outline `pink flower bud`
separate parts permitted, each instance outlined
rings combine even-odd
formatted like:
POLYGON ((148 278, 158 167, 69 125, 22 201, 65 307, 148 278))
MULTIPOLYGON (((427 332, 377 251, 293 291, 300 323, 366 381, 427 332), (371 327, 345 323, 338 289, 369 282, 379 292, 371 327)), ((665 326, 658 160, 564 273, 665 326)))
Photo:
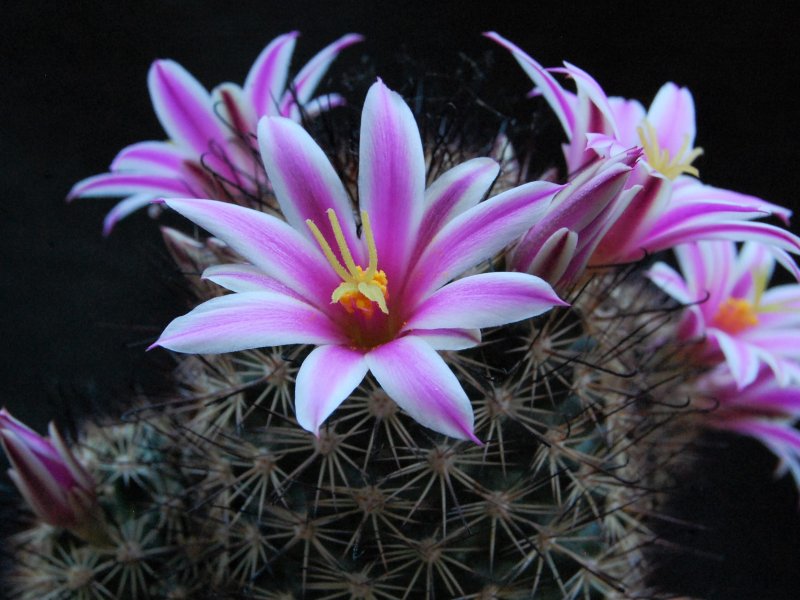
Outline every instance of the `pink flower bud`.
POLYGON ((0 440, 13 468, 9 470, 9 475, 33 511, 44 521, 52 525, 81 531, 92 518, 91 514, 96 507, 96 499, 93 478, 78 462, 52 423, 49 426, 49 438, 44 438, 14 418, 3 408, 0 412, 0 440))

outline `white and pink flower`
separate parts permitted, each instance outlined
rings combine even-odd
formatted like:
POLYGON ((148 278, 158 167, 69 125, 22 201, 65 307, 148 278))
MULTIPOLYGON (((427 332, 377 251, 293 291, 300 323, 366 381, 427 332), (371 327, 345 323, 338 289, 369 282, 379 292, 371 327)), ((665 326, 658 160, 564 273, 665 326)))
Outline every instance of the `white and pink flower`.
POLYGON ((800 433, 795 426, 800 415, 800 387, 795 382, 787 386, 777 381, 773 372, 768 368, 762 367, 753 381, 742 388, 726 365, 722 364, 696 382, 694 393, 699 393, 715 403, 714 410, 710 411, 706 423, 711 427, 730 431, 757 439, 781 460, 775 475, 782 476, 788 472, 793 476, 796 485, 800 488, 800 433))
POLYGON ((563 149, 568 172, 572 178, 592 164, 638 147, 644 154, 626 183, 626 189, 639 189, 624 211, 613 217, 613 222, 595 248, 589 264, 598 265, 615 264, 639 260, 649 253, 671 248, 679 244, 701 240, 724 239, 756 241, 800 254, 800 238, 780 228, 753 220, 774 214, 787 223, 792 211, 756 197, 703 184, 693 163, 703 150, 694 146, 696 130, 694 101, 688 89, 667 82, 660 90, 647 111, 638 101, 608 96, 596 80, 583 70, 566 62, 564 68, 546 69, 517 46, 494 32, 485 35, 508 50, 535 84, 534 93, 543 97, 557 116, 568 140, 563 149), (566 74, 576 84, 576 93, 565 90, 552 74, 566 74))
POLYGON ((596 162, 583 169, 554 199, 543 218, 526 233, 513 249, 508 262, 511 269, 540 276, 560 290, 568 287, 579 279, 608 230, 628 207, 638 190, 625 188, 627 181, 641 154, 641 150, 633 149, 619 154, 611 159, 596 162))
MULTIPOLYGON (((680 273, 665 263, 657 263, 647 272, 650 279, 669 295, 687 306, 679 329, 679 336, 685 340, 703 340, 702 360, 710 364, 725 360, 737 385, 742 388, 754 382, 761 367, 768 366, 782 386, 797 377, 800 346, 800 284, 788 284, 767 288, 776 264, 775 251, 760 244, 745 243, 739 251, 733 242, 713 241, 681 245, 675 249, 680 273)), ((796 268, 789 257, 777 254, 784 264, 796 268)))
POLYGON ((49 429, 49 439, 41 436, 13 417, 5 408, 0 413, 0 441, 13 468, 9 470, 9 475, 30 507, 44 522, 56 526, 81 531, 97 517, 91 513, 97 510, 94 480, 73 454, 51 422, 49 429))
POLYGON ((236 205, 199 199, 167 199, 166 204, 219 238, 250 263, 210 267, 204 276, 236 293, 205 302, 186 315, 173 320, 155 344, 178 352, 217 353, 284 344, 314 344, 298 373, 295 394, 297 422, 316 434, 321 424, 344 401, 369 371, 392 399, 421 424, 452 437, 477 441, 473 428, 473 410, 464 389, 437 350, 458 350, 476 346, 481 340, 480 329, 523 320, 564 304, 545 281, 529 274, 492 272, 457 278, 501 250, 537 221, 561 186, 543 182, 528 183, 481 202, 500 170, 494 160, 479 157, 451 168, 425 190, 425 166, 422 142, 412 114, 402 98, 379 81, 371 87, 364 105, 361 128, 358 185, 361 234, 348 193, 322 150, 299 124, 282 117, 266 117, 260 122, 258 137, 266 170, 286 221, 236 205))
POLYGON ((251 68, 242 87, 232 83, 222 83, 210 93, 182 66, 171 60, 156 60, 148 73, 148 86, 155 112, 169 139, 165 141, 145 141, 123 148, 112 162, 110 172, 90 177, 75 184, 67 199, 94 197, 126 197, 108 213, 104 223, 104 233, 108 234, 118 221, 160 196, 198 196, 245 202, 259 198, 266 184, 256 153, 254 133, 260 117, 279 115, 299 121, 303 110, 309 116, 344 103, 339 95, 331 94, 311 99, 314 91, 332 62, 343 49, 360 41, 362 37, 355 34, 345 35, 322 50, 307 63, 287 87, 289 67, 298 32, 293 32, 276 37, 261 53, 251 68))

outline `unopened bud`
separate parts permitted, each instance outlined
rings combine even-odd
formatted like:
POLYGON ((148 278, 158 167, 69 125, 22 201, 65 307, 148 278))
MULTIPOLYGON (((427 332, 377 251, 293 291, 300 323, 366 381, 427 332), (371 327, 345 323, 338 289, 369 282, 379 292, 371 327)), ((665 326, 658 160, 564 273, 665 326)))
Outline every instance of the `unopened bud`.
POLYGON ((16 419, 5 408, 0 411, 0 440, 13 468, 9 470, 9 475, 33 511, 46 523, 71 530, 82 537, 95 537, 99 516, 93 478, 77 460, 53 424, 49 424, 49 437, 44 438, 16 419))

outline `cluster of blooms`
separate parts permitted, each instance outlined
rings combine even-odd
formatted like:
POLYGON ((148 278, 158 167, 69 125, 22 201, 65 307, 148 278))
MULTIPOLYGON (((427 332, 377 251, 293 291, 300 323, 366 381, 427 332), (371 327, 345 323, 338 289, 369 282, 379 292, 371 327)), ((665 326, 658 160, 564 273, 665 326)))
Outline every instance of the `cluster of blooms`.
MULTIPOLYGON (((185 353, 220 353, 287 344, 314 344, 297 375, 295 397, 297 424, 314 433, 370 372, 388 395, 418 422, 438 432, 478 443, 470 399, 438 351, 468 349, 481 343, 481 329, 528 319, 567 302, 560 298, 587 275, 587 269, 631 262, 662 250, 675 249, 681 273, 660 262, 651 268, 648 277, 687 309, 679 333, 693 357, 709 369, 694 385, 718 405, 708 424, 757 437, 775 453, 800 484, 800 436, 792 425, 800 413, 800 284, 766 288, 776 261, 797 278, 800 273, 789 253, 800 254, 800 239, 785 230, 756 220, 773 214, 786 222, 791 211, 760 199, 706 185, 697 178, 694 105, 688 90, 669 83, 661 88, 647 112, 637 101, 608 96, 591 76, 571 64, 548 70, 495 32, 486 35, 510 51, 559 118, 568 140, 564 148, 569 183, 529 182, 486 199, 500 168, 491 158, 475 158, 449 169, 426 188, 425 157, 419 129, 405 100, 379 80, 371 86, 364 102, 360 136, 357 211, 325 153, 301 125, 301 115, 314 115, 344 102, 337 94, 310 100, 325 71, 341 50, 361 39, 347 34, 316 55, 287 87, 288 68, 297 33, 277 37, 259 56, 242 87, 224 83, 210 93, 176 62, 155 62, 147 79, 155 111, 170 140, 142 142, 121 150, 108 172, 77 183, 68 197, 123 196, 105 220, 106 233, 123 217, 157 199, 219 239, 245 262, 210 267, 203 277, 232 292, 209 300, 170 323, 154 345, 185 353), (507 271, 467 273, 507 249, 507 271), (257 201, 268 189, 277 203, 269 215, 257 201), (576 93, 565 90, 555 77, 562 74, 574 80, 576 93)), ((50 511, 73 505, 72 496, 88 497, 91 491, 75 461, 3 414, 3 441, 16 466, 15 480, 45 520, 64 525, 69 520, 50 511), (72 494, 50 510, 31 489, 57 497, 58 486, 72 494)))
POLYGON ((794 426, 800 413, 800 284, 794 283, 767 288, 777 261, 798 281, 800 270, 789 253, 798 254, 800 240, 786 230, 752 220, 774 214, 786 223, 792 211, 757 198, 703 184, 693 163, 703 150, 694 146, 696 129, 693 98, 688 90, 669 83, 662 86, 647 111, 638 101, 607 96, 597 81, 580 68, 565 62, 563 68, 546 69, 509 41, 492 32, 486 36, 508 49, 536 86, 533 93, 543 97, 558 117, 568 139, 563 152, 573 185, 558 195, 543 219, 517 245, 511 264, 515 269, 573 280, 585 265, 616 264, 641 258, 646 254, 673 248, 681 272, 660 261, 648 271, 650 279, 670 296, 686 307, 678 334, 690 349, 688 358, 708 367, 709 372, 691 385, 715 404, 706 424, 756 437, 782 461, 778 473, 790 471, 800 487, 800 435, 794 426), (567 92, 554 77, 559 74, 573 79, 578 93, 567 92))

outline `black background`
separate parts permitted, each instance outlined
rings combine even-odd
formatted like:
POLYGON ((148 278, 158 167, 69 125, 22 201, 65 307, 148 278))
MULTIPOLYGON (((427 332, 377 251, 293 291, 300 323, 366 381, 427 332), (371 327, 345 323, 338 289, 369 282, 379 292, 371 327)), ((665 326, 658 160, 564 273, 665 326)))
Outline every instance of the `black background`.
MULTIPOLYGON (((609 93, 649 101, 664 81, 673 80, 692 89, 697 106, 698 141, 707 153, 697 163, 705 182, 750 193, 797 209, 798 125, 798 39, 795 20, 760 3, 698 7, 696 3, 556 2, 337 2, 73 2, 16 2, 4 5, 0 89, 0 240, 2 244, 2 399, 20 417, 42 428, 47 420, 126 397, 147 383, 154 366, 143 350, 169 319, 185 310, 167 283, 157 229, 142 212, 124 221, 108 240, 100 237, 101 220, 114 201, 83 200, 67 207, 63 199, 73 182, 105 170, 119 148, 139 140, 164 138, 146 92, 146 72, 153 58, 175 58, 208 87, 226 80, 241 82, 255 56, 273 36, 298 28, 302 33, 293 62, 296 67, 327 43, 349 30, 366 34, 367 42, 347 51, 334 70, 355 66, 366 56, 391 88, 400 85, 396 58, 401 51, 444 73, 457 65, 459 51, 478 58, 491 51, 511 90, 522 93, 530 86, 518 66, 479 33, 494 28, 549 66, 566 59, 594 74, 609 93)), ((681 555, 662 571, 674 590, 717 598, 792 598, 800 588, 800 532, 797 497, 789 481, 772 482, 773 458, 757 444, 714 435, 702 464, 676 497, 676 508, 683 519, 703 524, 703 528, 674 528, 670 539, 716 555, 681 555)))

